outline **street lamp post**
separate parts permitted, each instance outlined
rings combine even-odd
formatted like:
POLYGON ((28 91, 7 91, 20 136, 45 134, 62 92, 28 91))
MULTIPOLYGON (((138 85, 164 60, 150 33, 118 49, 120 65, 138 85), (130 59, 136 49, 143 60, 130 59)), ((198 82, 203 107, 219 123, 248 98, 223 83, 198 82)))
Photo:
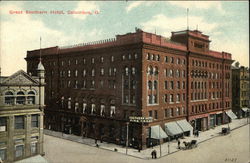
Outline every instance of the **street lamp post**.
POLYGON ((160 140, 161 142, 160 129, 160 124, 159 127, 159 131, 158 129, 159 133, 159 139, 160 151, 160 158, 161 156, 161 144, 160 140))
POLYGON ((168 136, 168 155, 170 152, 170 138, 168 136))
POLYGON ((126 134, 126 155, 128 152, 128 141, 129 127, 129 122, 126 122, 127 131, 126 134))

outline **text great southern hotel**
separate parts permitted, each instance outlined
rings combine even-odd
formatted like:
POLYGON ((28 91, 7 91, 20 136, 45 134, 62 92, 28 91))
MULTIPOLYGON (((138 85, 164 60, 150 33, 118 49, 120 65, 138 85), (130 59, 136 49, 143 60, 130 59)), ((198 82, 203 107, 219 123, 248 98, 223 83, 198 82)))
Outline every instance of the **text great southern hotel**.
POLYGON ((85 10, 79 11, 73 11, 69 10, 67 11, 59 10, 43 11, 38 11, 22 10, 9 10, 9 14, 57 14, 61 15, 68 14, 81 14, 86 15, 99 14, 99 11, 98 10, 94 11, 83 11, 85 10))

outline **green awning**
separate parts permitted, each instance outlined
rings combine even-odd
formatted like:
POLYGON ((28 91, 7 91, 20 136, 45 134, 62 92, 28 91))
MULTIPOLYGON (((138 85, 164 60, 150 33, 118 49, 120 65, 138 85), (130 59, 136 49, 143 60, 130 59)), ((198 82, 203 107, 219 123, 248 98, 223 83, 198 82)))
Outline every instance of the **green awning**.
POLYGON ((188 123, 186 119, 181 120, 177 121, 176 122, 180 128, 181 128, 183 132, 191 131, 192 132, 193 131, 193 127, 188 123))
POLYGON ((167 134, 172 136, 176 135, 181 134, 183 133, 182 129, 178 126, 176 122, 168 122, 170 123, 165 123, 165 130, 167 134))
POLYGON ((226 111, 226 114, 232 119, 237 119, 237 116, 231 111, 233 110, 228 110, 230 111, 226 111))
POLYGON ((246 112, 250 112, 250 109, 245 107, 246 108, 242 108, 243 111, 246 112))
POLYGON ((151 133, 150 137, 154 139, 158 139, 167 138, 168 136, 167 135, 159 125, 154 125, 156 126, 151 126, 151 133))

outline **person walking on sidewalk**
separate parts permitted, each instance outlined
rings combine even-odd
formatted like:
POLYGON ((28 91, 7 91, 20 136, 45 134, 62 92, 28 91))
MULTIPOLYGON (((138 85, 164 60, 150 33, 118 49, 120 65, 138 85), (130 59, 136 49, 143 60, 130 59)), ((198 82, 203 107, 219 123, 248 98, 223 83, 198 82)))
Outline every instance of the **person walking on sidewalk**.
POLYGON ((180 140, 178 138, 177 142, 178 140, 178 149, 180 149, 180 140))
POLYGON ((151 152, 152 158, 152 159, 156 159, 157 158, 157 154, 156 150, 154 150, 151 152))

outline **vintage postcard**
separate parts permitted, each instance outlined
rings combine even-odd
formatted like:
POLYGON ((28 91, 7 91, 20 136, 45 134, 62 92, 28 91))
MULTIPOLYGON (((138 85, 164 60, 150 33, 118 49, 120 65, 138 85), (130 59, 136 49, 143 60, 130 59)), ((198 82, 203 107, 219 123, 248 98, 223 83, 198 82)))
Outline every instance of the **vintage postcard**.
POLYGON ((230 162, 239 163, 249 163, 249 125, 250 121, 249 80, 249 1, 119 1, 0 1, 0 8, 0 163, 39 163, 43 162, 56 163, 110 163, 114 162, 131 163, 135 162, 216 163, 230 162))

